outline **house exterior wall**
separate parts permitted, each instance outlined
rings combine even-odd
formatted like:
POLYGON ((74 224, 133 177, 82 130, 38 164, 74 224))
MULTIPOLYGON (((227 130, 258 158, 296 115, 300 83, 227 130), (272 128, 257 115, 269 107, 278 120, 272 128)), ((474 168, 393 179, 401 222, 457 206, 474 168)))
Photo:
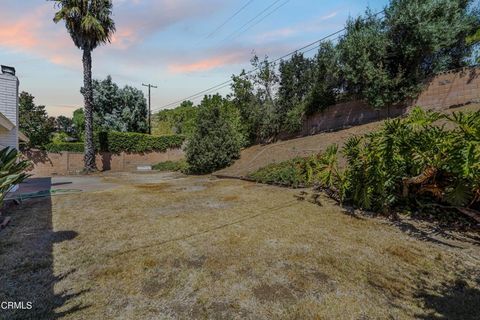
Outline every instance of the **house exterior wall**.
POLYGON ((0 74, 0 112, 14 124, 15 124, 15 128, 9 131, 0 127, 0 146, 6 147, 9 146, 14 147, 18 149, 18 127, 19 123, 18 98, 18 90, 19 84, 18 80, 15 76, 8 74, 0 74))

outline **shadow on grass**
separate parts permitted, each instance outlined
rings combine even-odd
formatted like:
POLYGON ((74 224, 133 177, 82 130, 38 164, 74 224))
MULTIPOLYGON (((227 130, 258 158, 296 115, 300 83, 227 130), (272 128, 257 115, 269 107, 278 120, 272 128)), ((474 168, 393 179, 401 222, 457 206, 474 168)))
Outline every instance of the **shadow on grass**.
MULTIPOLYGON (((56 319, 89 307, 80 305, 65 306, 71 299, 77 297, 86 291, 55 293, 54 285, 76 272, 74 269, 60 275, 55 275, 53 251, 54 244, 72 240, 78 235, 75 231, 68 230, 64 231, 54 231, 52 223, 52 202, 50 196, 41 198, 27 200, 18 206, 10 208, 6 213, 11 216, 12 222, 8 227, 0 232, 0 302, 23 302, 25 307, 27 302, 31 302, 32 309, 0 309, 0 319, 56 319)), ((39 183, 51 187, 51 182, 42 177, 40 182, 30 178, 30 184, 39 183)))
POLYGON ((463 248, 460 245, 466 244, 480 246, 480 238, 473 233, 467 232, 455 232, 444 229, 433 224, 429 224, 422 227, 421 228, 410 221, 401 219, 394 219, 389 223, 401 231, 419 240, 442 245, 452 248, 463 248))
POLYGON ((443 285, 437 293, 435 294, 423 291, 417 294, 417 298, 423 300, 425 307, 432 311, 428 315, 417 315, 417 319, 436 320, 444 319, 455 320, 476 320, 480 319, 480 291, 479 287, 480 283, 480 278, 477 278, 477 287, 471 287, 463 280, 458 279, 452 283, 443 285))

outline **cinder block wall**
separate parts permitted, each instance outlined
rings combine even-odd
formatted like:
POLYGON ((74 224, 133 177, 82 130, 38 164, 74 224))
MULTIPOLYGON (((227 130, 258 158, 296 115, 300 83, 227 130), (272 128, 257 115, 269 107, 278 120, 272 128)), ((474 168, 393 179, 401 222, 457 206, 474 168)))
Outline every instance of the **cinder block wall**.
POLYGON ((480 103, 480 67, 474 68, 466 68, 443 73, 428 81, 423 91, 413 103, 413 105, 421 106, 427 109, 442 110, 447 109, 451 107, 463 105, 470 103, 480 103))
MULTIPOLYGON (((24 157, 29 160, 34 164, 29 173, 37 177, 59 175, 69 175, 82 173, 83 165, 83 154, 71 152, 50 153, 40 150, 29 150, 24 152, 24 157)), ((165 161, 176 161, 184 158, 184 152, 180 149, 171 149, 164 152, 132 153, 122 153, 118 154, 106 153, 97 154, 96 159, 97 168, 101 171, 135 171, 138 166, 155 164, 165 161)))
MULTIPOLYGON (((314 114, 305 120, 302 130, 297 135, 308 135, 331 130, 336 130, 344 128, 367 123, 401 115, 407 112, 412 106, 419 106, 426 109, 431 109, 439 111, 458 106, 474 103, 480 103, 480 67, 473 67, 445 72, 440 74, 426 82, 424 89, 417 99, 409 102, 404 106, 397 106, 379 110, 375 110, 363 102, 359 101, 353 101, 330 106, 323 111, 314 114)), ((293 135, 285 135, 281 138, 291 137, 293 135)))
POLYGON ((0 145, 4 147, 10 146, 18 149, 18 88, 19 84, 18 80, 15 76, 8 74, 0 74, 0 112, 12 122, 16 126, 12 130, 8 131, 0 127, 0 145))

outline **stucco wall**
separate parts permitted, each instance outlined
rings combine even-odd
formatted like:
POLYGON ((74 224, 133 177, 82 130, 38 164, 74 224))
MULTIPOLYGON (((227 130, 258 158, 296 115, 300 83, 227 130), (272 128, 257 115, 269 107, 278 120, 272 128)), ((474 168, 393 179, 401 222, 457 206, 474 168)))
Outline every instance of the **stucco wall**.
POLYGON ((0 74, 0 112, 16 126, 11 130, 6 130, 0 127, 0 145, 4 147, 10 146, 18 149, 18 80, 15 76, 7 74, 0 74))
MULTIPOLYGON (((77 174, 81 172, 83 167, 83 153, 64 152, 58 153, 50 153, 39 150, 31 150, 23 152, 25 157, 34 163, 33 167, 29 173, 35 176, 41 176, 64 175, 77 174)), ((104 171, 133 171, 137 169, 137 166, 147 165, 151 165, 168 160, 173 161, 179 160, 184 158, 184 152, 180 149, 171 149, 165 152, 131 153, 123 153, 119 154, 103 153, 97 154, 96 159, 96 163, 99 170, 104 171)))
POLYGON ((420 106, 426 109, 431 109, 439 111, 457 106, 480 102, 480 67, 474 67, 451 71, 440 74, 426 82, 424 89, 417 99, 409 102, 402 106, 391 107, 379 111, 372 108, 360 101, 352 101, 331 106, 322 112, 315 113, 306 119, 300 132, 294 135, 308 135, 326 131, 335 130, 376 121, 390 117, 394 117, 399 116, 407 112, 412 106, 420 106))

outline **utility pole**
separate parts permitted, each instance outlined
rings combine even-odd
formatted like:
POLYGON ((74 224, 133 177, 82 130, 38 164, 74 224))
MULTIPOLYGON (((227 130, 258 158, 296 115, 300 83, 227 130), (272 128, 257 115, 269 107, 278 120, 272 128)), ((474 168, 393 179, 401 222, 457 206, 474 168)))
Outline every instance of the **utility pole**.
POLYGON ((148 132, 151 136, 151 88, 156 88, 158 87, 150 84, 143 84, 142 82, 142 86, 148 87, 148 132))

